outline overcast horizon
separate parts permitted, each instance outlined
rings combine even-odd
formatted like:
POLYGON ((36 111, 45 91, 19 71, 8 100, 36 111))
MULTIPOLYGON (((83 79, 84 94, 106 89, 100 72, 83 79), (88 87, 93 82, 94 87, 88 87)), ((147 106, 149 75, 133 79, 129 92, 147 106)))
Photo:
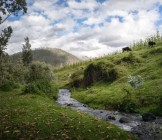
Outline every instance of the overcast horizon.
POLYGON ((8 48, 7 52, 11 54, 22 50, 22 46, 25 37, 29 37, 32 49, 45 47, 59 48, 79 57, 96 57, 104 55, 116 51, 120 51, 122 47, 126 46, 130 46, 135 41, 149 37, 155 34, 158 29, 161 34, 162 32, 162 0, 95 0, 30 0, 26 0, 28 5, 28 13, 17 17, 11 16, 6 22, 1 25, 0 30, 9 25, 12 26, 14 32, 8 44, 8 48))

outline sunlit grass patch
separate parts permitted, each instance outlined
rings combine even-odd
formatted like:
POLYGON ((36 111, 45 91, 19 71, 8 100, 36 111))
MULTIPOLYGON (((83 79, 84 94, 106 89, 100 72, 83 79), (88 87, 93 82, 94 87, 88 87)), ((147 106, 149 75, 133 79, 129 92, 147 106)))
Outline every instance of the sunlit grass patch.
POLYGON ((105 122, 97 119, 93 117, 87 115, 87 114, 65 108, 60 107, 54 103, 54 101, 45 96, 36 95, 30 94, 22 95, 20 90, 15 90, 11 92, 0 92, 0 139, 9 139, 7 140, 14 139, 92 139, 96 140, 101 139, 121 139, 125 140, 127 139, 131 139, 131 137, 128 133, 124 132, 116 127, 105 122))

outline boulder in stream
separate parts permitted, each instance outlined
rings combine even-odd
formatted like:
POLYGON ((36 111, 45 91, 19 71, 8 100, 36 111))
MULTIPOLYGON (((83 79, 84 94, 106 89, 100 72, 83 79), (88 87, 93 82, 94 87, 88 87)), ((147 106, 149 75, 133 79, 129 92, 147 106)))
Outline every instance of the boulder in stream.
POLYGON ((72 106, 73 104, 72 103, 68 103, 67 106, 72 106))
POLYGON ((119 120, 120 123, 129 123, 130 121, 130 119, 125 117, 121 117, 119 120))
POLYGON ((109 116, 108 115, 107 120, 115 120, 117 119, 113 116, 109 116))
POLYGON ((154 114, 150 113, 144 113, 142 116, 143 121, 152 121, 156 119, 156 116, 154 114))

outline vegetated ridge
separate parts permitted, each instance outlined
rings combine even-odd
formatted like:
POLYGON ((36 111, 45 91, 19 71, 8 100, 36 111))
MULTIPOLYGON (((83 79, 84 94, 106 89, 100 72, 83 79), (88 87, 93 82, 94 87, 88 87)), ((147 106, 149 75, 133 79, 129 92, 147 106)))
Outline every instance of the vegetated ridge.
MULTIPOLYGON (((53 66, 58 67, 71 64, 78 62, 80 60, 77 57, 67 52, 60 49, 54 48, 43 48, 39 49, 36 49, 32 51, 33 55, 33 61, 37 61, 44 62, 53 66)), ((21 58, 22 54, 21 52, 17 53, 16 53, 12 55, 11 56, 11 60, 12 62, 16 62, 21 58)))
POLYGON ((156 115, 162 116, 162 37, 158 35, 153 37, 152 37, 147 40, 138 42, 131 46, 132 51, 125 52, 121 53, 117 53, 105 56, 97 59, 84 62, 65 67, 57 70, 55 70, 55 74, 58 78, 58 82, 60 86, 65 87, 71 88, 72 96, 76 99, 83 103, 87 104, 91 107, 95 108, 104 109, 116 110, 126 112, 134 112, 142 114, 148 112, 152 113, 156 115), (130 84, 128 80, 128 76, 136 77, 140 77, 143 79, 143 83, 141 89, 133 88, 130 84), (148 47, 148 41, 151 40, 157 43, 152 47, 148 47))

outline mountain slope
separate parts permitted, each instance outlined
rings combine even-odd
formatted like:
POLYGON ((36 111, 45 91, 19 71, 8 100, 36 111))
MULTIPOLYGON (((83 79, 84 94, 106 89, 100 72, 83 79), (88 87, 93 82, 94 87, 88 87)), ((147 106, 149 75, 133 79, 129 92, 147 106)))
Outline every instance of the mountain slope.
MULTIPOLYGON (((57 67, 62 66, 67 64, 71 64, 75 63, 79 61, 79 59, 73 55, 60 49, 54 48, 48 48, 44 49, 39 49, 33 50, 33 61, 37 61, 44 62, 48 64, 50 64, 57 67)), ((12 55, 11 54, 11 58, 12 62, 14 62, 18 61, 19 58, 21 58, 21 54, 23 53, 20 52, 12 55)))
POLYGON ((58 77, 59 85, 64 86, 70 85, 72 87, 72 96, 81 102, 85 103, 94 108, 119 110, 126 112, 137 112, 142 114, 146 112, 150 112, 162 116, 162 54, 162 38, 154 47, 150 48, 147 45, 143 44, 136 45, 133 47, 131 52, 127 52, 110 55, 92 61, 88 61, 74 67, 66 67, 59 70, 55 71, 55 73, 58 77), (134 88, 129 84, 128 79, 129 75, 136 76, 140 75, 144 81, 141 89, 134 88), (71 75, 70 79, 67 75, 71 75))

